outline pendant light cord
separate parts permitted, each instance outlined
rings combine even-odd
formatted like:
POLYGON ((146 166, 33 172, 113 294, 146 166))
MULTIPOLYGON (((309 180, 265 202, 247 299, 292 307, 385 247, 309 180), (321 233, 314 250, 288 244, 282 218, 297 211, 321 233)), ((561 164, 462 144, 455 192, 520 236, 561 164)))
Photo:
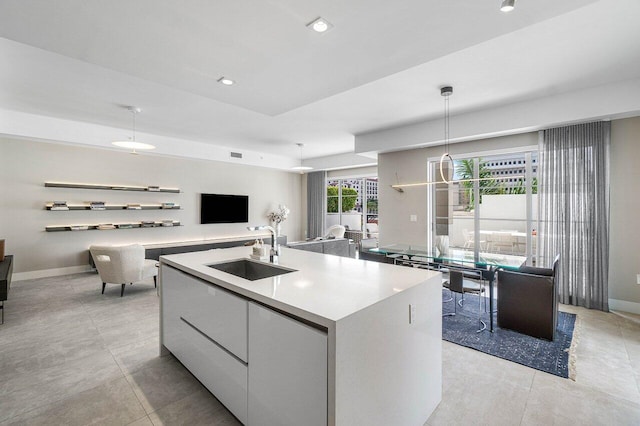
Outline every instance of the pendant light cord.
POLYGON ((137 141, 136 140, 136 116, 137 112, 134 108, 132 111, 133 117, 133 142, 137 141))
POLYGON ((449 96, 444 96, 445 110, 444 130, 445 138, 445 153, 449 154, 449 144, 450 136, 449 113, 449 96))

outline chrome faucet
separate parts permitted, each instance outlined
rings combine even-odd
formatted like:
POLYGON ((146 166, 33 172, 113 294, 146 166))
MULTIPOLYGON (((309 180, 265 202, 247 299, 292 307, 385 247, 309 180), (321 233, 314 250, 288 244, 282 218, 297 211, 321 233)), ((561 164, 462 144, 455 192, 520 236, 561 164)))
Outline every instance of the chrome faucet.
POLYGON ((251 226, 247 227, 248 230, 253 231, 269 230, 271 233, 271 240, 270 259, 270 263, 278 264, 278 258, 280 250, 279 245, 277 242, 276 230, 272 227, 267 225, 262 225, 260 226, 251 226))

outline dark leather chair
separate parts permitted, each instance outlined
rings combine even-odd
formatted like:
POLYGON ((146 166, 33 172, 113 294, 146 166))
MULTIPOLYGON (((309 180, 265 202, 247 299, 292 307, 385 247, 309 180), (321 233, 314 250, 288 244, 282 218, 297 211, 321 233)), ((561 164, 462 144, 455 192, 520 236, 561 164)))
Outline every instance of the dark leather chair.
POLYGON ((557 324, 558 301, 557 290, 557 279, 559 256, 557 256, 551 269, 525 266, 516 271, 499 270, 497 284, 498 292, 498 302, 497 323, 500 328, 510 329, 528 335, 554 341, 557 324))

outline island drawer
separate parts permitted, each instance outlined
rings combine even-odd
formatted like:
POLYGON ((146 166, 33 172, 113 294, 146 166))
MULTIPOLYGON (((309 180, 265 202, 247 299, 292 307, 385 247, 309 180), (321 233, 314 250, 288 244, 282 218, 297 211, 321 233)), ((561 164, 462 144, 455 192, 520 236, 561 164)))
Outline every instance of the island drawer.
POLYGON ((210 339, 246 363, 247 359, 247 301, 225 290, 166 265, 162 265, 161 275, 163 296, 163 315, 168 316, 165 323, 175 324, 182 318, 206 335, 210 339))
POLYGON ((183 319, 181 319, 175 333, 165 344, 170 351, 197 377, 199 381, 225 405, 243 424, 247 424, 247 397, 248 369, 246 365, 220 347, 183 319))

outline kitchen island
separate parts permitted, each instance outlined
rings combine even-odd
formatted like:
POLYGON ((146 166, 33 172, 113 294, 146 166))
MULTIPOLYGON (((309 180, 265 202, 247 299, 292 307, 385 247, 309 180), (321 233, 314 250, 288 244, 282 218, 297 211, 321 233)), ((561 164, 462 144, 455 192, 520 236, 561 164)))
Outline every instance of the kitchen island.
POLYGON ((441 298, 441 275, 436 272, 283 248, 276 270, 269 263, 250 260, 251 246, 165 256, 160 257, 161 327, 161 350, 173 353, 242 423, 250 425, 309 425, 318 424, 341 425, 422 425, 440 401, 442 388, 441 298), (261 279, 264 274, 277 274, 261 279))

